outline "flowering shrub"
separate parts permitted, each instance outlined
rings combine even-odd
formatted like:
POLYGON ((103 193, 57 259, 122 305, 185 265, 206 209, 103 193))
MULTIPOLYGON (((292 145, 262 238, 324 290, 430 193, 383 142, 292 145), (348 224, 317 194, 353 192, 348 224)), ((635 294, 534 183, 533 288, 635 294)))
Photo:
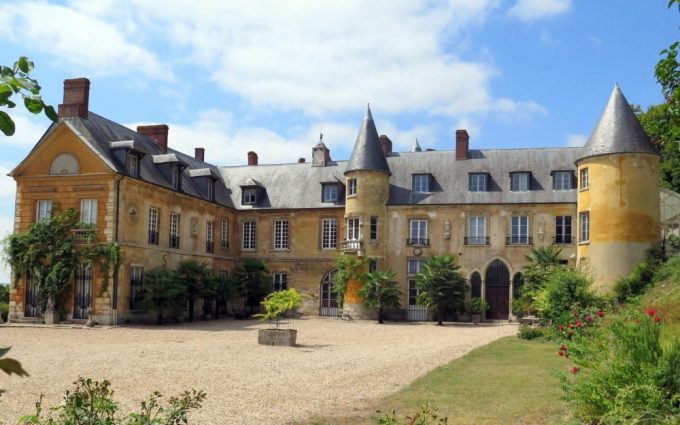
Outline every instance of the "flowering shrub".
POLYGON ((565 267, 553 268, 553 272, 548 277, 543 287, 536 293, 534 304, 538 313, 542 320, 546 322, 560 323, 566 319, 571 313, 574 307, 594 305, 601 303, 599 299, 594 293, 591 288, 591 279, 583 275, 577 270, 565 267))
POLYGON ((560 376, 561 385, 576 417, 586 423, 676 423, 680 410, 680 341, 676 340, 665 346, 661 344, 660 336, 663 321, 651 307, 645 312, 626 310, 618 314, 606 315, 602 312, 577 312, 571 322, 558 324, 557 333, 560 337, 558 355, 567 361, 567 369, 560 376))

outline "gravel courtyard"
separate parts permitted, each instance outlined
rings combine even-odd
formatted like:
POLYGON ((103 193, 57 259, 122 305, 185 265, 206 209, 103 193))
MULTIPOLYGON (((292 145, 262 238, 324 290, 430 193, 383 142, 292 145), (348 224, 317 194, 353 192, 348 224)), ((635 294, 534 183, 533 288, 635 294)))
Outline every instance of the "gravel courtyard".
POLYGON ((290 323, 298 332, 298 348, 259 346, 256 329, 266 326, 258 322, 223 320, 159 327, 151 326, 86 329, 0 326, 0 346, 13 346, 9 356, 20 360, 31 376, 27 378, 0 376, 0 388, 7 390, 0 399, 0 423, 14 424, 21 414, 31 413, 41 392, 45 394, 45 405, 53 405, 61 401, 63 393, 79 376, 110 380, 122 410, 127 411, 156 389, 168 397, 191 388, 204 390, 208 395, 203 408, 190 416, 194 424, 278 424, 301 420, 315 414, 350 412, 399 389, 430 370, 493 340, 516 333, 517 327, 509 324, 494 326, 450 325, 440 328, 431 323, 394 323, 383 325, 365 321, 350 322, 321 318, 304 318, 290 323))

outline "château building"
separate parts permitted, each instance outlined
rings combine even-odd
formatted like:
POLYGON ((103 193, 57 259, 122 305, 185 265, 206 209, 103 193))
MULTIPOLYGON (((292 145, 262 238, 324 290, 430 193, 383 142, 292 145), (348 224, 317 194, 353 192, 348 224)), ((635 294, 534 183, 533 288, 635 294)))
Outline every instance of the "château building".
MULTIPOLYGON (((428 314, 417 303, 413 277, 427 257, 452 253, 471 286, 471 295, 485 298, 490 305, 487 319, 510 319, 513 293, 521 283, 525 257, 534 247, 553 246, 561 248, 561 262, 591 272, 599 288, 606 288, 643 258, 646 250, 660 245, 658 155, 619 88, 615 87, 597 127, 584 148, 471 149, 467 130, 457 130, 450 150, 424 151, 416 143, 410 152, 394 152, 389 137, 380 134, 368 108, 349 160, 334 160, 322 140, 312 147, 311 160, 288 164, 259 164, 256 152, 248 152, 247 165, 222 167, 206 162, 205 150, 196 146, 193 156, 171 148, 168 125, 139 126, 136 131, 89 111, 89 79, 65 80, 63 104, 59 105, 59 122, 53 123, 24 160, 10 173, 17 183, 14 232, 25 232, 35 221, 50 217, 54 205, 79 209, 82 222, 94 228, 100 240, 120 244, 123 260, 118 273, 109 286, 102 287, 102 273, 96 269, 79 269, 66 307, 68 319, 84 319, 89 310, 97 322, 110 324, 141 317, 134 300, 144 272, 162 264, 173 268, 183 259, 192 258, 221 273, 231 273, 239 262, 253 258, 263 259, 271 271, 273 289, 294 288, 311 296, 304 307, 307 314, 333 316, 338 313, 331 281, 337 255, 356 255, 368 258, 371 267, 392 270, 403 289, 405 318, 422 321, 428 314)), ((35 285, 25 275, 11 292, 10 321, 40 316, 35 285)))

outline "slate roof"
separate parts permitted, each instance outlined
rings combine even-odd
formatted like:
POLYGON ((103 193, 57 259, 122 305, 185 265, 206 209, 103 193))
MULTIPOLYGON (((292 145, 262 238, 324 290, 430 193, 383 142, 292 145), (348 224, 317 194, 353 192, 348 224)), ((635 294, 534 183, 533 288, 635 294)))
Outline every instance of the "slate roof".
POLYGON ((371 113, 370 106, 368 107, 347 166, 345 172, 360 170, 375 170, 384 172, 390 175, 390 170, 384 155, 379 139, 378 133, 371 113))
POLYGON ((612 91, 606 107, 598 123, 587 142, 582 156, 579 160, 595 156, 619 153, 647 153, 658 154, 617 84, 612 91))

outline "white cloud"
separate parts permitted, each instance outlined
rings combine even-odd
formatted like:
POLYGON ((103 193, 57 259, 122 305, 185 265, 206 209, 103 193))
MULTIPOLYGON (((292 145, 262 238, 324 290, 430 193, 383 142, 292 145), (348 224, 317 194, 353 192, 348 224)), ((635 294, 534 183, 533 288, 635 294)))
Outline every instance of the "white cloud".
POLYGON ((580 147, 584 146, 587 141, 588 136, 587 135, 579 134, 567 134, 565 137, 565 146, 570 147, 580 147))
POLYGON ((4 110, 9 113, 14 121, 16 130, 14 135, 8 137, 0 133, 0 146, 10 146, 24 149, 25 150, 32 148, 37 142, 49 126, 50 121, 43 115, 32 115, 23 108, 23 105, 18 105, 15 109, 4 110))
POLYGON ((518 0, 515 4, 508 12, 508 16, 524 22, 533 22, 541 19, 553 17, 568 12, 571 8, 572 4, 572 0, 518 0))

